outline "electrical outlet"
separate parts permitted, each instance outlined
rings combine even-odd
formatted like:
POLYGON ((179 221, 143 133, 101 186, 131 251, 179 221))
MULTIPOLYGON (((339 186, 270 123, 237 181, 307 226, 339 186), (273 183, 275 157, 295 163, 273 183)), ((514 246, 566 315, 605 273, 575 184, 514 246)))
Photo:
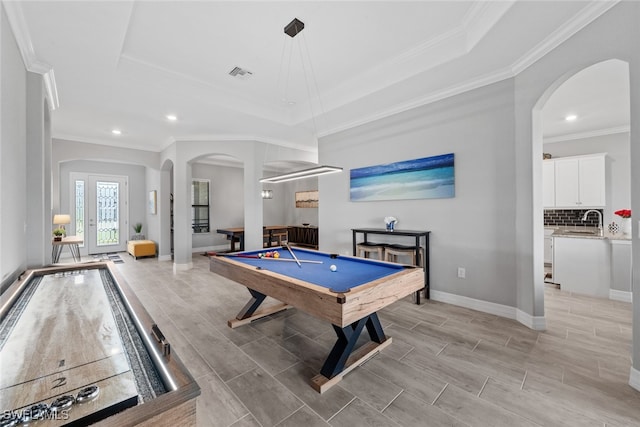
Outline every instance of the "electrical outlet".
POLYGON ((457 276, 458 278, 465 279, 466 277, 466 269, 463 267, 458 267, 457 276))

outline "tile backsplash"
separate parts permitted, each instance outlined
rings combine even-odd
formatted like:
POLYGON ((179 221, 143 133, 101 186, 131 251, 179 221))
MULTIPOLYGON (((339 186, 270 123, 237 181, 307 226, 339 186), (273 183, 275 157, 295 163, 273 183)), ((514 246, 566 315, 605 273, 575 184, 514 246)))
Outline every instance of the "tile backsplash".
MULTIPOLYGON (((544 211, 544 226, 574 226, 597 227, 599 219, 598 215, 594 213, 590 213, 586 221, 582 221, 582 218, 587 209, 575 209, 571 210, 565 209, 549 209, 544 211)), ((600 209, 596 209, 602 214, 604 210, 600 209)))

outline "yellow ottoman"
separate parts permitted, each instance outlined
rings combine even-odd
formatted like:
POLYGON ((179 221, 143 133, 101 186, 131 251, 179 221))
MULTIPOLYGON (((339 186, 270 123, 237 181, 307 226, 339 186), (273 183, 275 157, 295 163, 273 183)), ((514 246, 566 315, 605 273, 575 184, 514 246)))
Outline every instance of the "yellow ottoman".
POLYGON ((137 260, 138 257, 149 256, 156 256, 156 249, 155 242, 148 240, 132 240, 128 242, 128 253, 132 256, 137 260))

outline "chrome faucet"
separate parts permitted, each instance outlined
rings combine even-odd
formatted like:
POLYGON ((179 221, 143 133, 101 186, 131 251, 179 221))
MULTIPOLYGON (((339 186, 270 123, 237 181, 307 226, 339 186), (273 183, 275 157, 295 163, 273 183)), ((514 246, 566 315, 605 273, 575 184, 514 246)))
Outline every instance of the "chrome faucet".
POLYGON ((603 221, 602 214, 599 210, 591 209, 586 211, 582 219, 582 221, 586 221, 587 218, 589 213, 594 212, 598 214, 599 219, 598 228, 601 234, 603 230, 603 221))

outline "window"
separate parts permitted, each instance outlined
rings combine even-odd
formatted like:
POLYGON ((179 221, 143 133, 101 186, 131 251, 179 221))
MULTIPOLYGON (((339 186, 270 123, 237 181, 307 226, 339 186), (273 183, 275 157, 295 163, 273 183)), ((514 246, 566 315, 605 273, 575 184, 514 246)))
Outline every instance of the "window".
POLYGON ((75 236, 82 238, 83 242, 80 246, 84 246, 84 240, 85 220, 84 222, 85 212, 85 181, 77 179, 75 181, 75 208, 74 206, 75 214, 74 216, 75 220, 75 226, 72 226, 75 236))
POLYGON ((192 228, 194 233, 206 233, 210 232, 209 209, 209 180, 195 179, 192 182, 192 228))

